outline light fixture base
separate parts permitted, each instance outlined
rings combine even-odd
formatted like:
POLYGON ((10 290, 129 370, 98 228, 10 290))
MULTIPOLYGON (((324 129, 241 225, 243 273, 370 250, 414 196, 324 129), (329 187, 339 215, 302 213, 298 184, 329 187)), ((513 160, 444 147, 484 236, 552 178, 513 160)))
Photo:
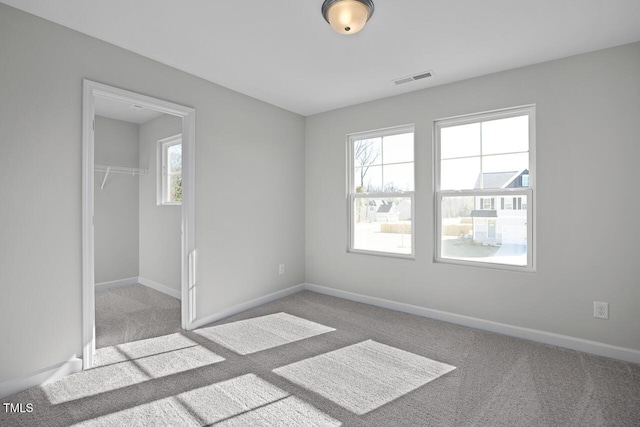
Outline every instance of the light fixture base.
POLYGON ((361 30, 365 23, 369 21, 374 11, 374 4, 372 0, 324 0, 321 11, 324 18, 332 27, 335 31, 341 34, 354 34, 361 30), (348 11, 344 15, 345 7, 348 11), (351 7, 347 6, 350 4, 354 6, 351 7), (338 11, 342 9, 342 13, 338 11))

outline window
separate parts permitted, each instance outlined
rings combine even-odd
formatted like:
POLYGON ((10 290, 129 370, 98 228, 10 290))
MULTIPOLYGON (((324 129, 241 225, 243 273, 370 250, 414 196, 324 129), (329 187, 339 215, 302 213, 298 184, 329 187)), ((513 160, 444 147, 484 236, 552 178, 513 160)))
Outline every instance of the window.
POLYGON ((436 153, 435 157, 436 223, 436 261, 470 265, 488 266, 507 269, 530 270, 534 269, 533 234, 533 211, 535 174, 534 165, 535 106, 522 107, 435 121, 436 153))
POLYGON ((524 204, 521 197, 502 197, 501 200, 501 210, 519 210, 526 209, 526 201, 524 204))
POLYGON ((348 248, 350 252, 371 253, 404 257, 413 257, 413 229, 412 225, 414 200, 414 126, 404 126, 384 130, 348 135, 348 169, 349 243, 348 248))
POLYGON ((177 135, 172 137, 158 141, 158 205, 180 205, 182 201, 182 144, 181 135, 177 135))
POLYGON ((495 209, 495 203, 494 198, 480 198, 480 202, 479 205, 481 209, 486 210, 491 210, 495 209))

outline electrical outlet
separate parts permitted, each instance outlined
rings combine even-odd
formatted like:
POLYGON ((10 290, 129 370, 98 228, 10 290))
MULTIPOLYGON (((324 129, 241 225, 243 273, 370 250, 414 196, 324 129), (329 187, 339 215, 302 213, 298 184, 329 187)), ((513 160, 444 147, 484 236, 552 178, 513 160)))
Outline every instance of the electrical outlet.
POLYGON ((279 264, 279 275, 283 275, 285 272, 285 264, 279 264))
POLYGON ((609 317, 609 311, 608 304, 609 303, 605 302, 594 301, 594 317, 597 318, 608 319, 609 317))

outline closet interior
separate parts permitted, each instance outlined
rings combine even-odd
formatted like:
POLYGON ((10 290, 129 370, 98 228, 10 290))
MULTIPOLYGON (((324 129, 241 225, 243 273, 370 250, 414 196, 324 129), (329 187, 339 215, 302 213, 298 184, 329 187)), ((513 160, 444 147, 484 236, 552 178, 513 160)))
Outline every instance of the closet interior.
POLYGON ((182 118, 114 100, 96 97, 94 155, 94 240, 96 348, 100 348, 177 332, 180 328, 181 244, 181 172, 182 168, 181 141, 182 118))

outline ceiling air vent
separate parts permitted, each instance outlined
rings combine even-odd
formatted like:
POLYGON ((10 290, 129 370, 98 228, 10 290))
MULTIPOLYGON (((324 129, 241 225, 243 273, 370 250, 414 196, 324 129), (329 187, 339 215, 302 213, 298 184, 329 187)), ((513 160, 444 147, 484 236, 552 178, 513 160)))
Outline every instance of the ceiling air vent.
POLYGON ((414 75, 395 79, 392 81, 396 84, 394 85, 399 85, 419 80, 431 77, 433 76, 433 72, 431 71, 426 71, 414 75))

